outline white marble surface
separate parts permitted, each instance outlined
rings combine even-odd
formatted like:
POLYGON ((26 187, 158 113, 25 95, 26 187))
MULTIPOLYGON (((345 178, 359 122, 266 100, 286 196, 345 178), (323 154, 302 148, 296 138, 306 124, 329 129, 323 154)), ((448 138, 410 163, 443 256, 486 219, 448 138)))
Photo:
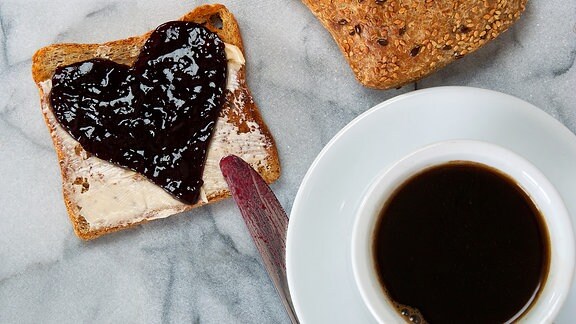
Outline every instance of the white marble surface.
MULTIPOLYGON (((287 319, 236 208, 231 200, 164 220, 157 221, 90 242, 82 242, 73 234, 61 196, 60 174, 55 153, 41 114, 37 91, 31 79, 31 55, 40 47, 57 42, 101 42, 143 33, 165 21, 176 18, 204 1, 141 1, 1 0, 0 8, 0 323, 74 323, 78 322, 131 323, 286 323, 287 319)), ((304 174, 318 152, 337 131, 359 114, 385 99, 419 88, 447 85, 462 85, 493 89, 516 96, 538 106, 576 132, 576 0, 530 0, 522 19, 502 36, 479 51, 460 60, 425 80, 398 90, 377 91, 364 88, 357 83, 332 39, 300 1, 222 0, 236 16, 240 24, 247 52, 248 83, 277 142, 283 169, 282 178, 272 186, 288 212, 304 174)), ((565 310, 556 323, 573 323, 575 319, 565 310)), ((576 308, 576 293, 571 294, 568 307, 576 308)))

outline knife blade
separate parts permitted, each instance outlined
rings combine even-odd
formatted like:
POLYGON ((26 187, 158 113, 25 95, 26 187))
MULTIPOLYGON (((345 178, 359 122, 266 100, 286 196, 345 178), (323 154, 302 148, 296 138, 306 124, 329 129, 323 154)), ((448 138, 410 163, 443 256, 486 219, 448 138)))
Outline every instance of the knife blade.
POLYGON ((221 171, 229 187, 231 193, 242 215, 246 225, 261 256, 264 266, 278 293, 292 323, 299 323, 290 296, 286 274, 285 254, 288 223, 288 217, 275 195, 261 176, 246 162, 237 156, 230 155, 221 159, 220 164, 221 171))

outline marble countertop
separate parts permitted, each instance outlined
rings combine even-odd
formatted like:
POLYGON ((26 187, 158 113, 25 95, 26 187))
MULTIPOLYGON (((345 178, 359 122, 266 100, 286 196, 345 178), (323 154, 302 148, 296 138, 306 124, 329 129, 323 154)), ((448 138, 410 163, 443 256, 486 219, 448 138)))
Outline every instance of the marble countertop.
MULTIPOLYGON (((37 89, 31 79, 31 57, 38 48, 57 42, 102 42, 141 34, 166 21, 177 18, 204 1, 158 0, 23 1, 3 0, 0 6, 0 261, 0 323, 74 323, 78 322, 151 323, 288 323, 287 318, 234 203, 229 200, 177 216, 153 222, 90 242, 81 241, 73 233, 61 195, 60 174, 56 155, 41 114, 37 89)), ((221 0, 237 16, 246 48, 248 83, 265 119, 276 139, 283 169, 281 179, 272 186, 288 213, 305 172, 324 145, 347 123, 379 102, 416 89, 448 85, 472 86, 500 91, 518 97, 539 107, 576 133, 576 0, 530 0, 523 16, 511 29, 477 52, 467 56, 424 80, 396 90, 376 91, 360 86, 328 33, 300 1, 221 0)), ((564 310, 556 323, 570 323, 574 320, 564 310)), ((576 308, 576 295, 573 291, 565 308, 576 308)))

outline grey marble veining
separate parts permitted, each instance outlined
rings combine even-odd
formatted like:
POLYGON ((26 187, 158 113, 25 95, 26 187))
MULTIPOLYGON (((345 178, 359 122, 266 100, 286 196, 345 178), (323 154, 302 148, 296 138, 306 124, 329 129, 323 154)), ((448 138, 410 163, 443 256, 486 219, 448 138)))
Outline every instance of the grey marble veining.
MULTIPOLYGON (((177 18, 204 1, 138 1, 2 0, 0 7, 0 323, 74 323, 78 322, 137 323, 287 323, 287 319, 233 201, 227 201, 163 220, 156 221, 90 242, 83 242, 76 238, 69 223, 62 199, 58 163, 40 110, 37 90, 31 79, 31 57, 38 48, 57 42, 102 42, 141 34, 168 20, 177 18)), ((260 1, 252 0, 223 1, 238 19, 246 49, 248 83, 256 101, 277 142, 283 169, 282 178, 272 186, 288 212, 304 175, 314 158, 331 137, 355 117, 381 101, 415 89, 446 85, 466 85, 496 90, 516 96, 539 107, 576 132, 576 0, 530 0, 522 19, 503 35, 474 54, 467 56, 428 78, 398 90, 376 91, 360 86, 330 36, 299 0, 260 1)), ((570 313, 562 312, 557 323, 571 323, 570 313)), ((576 295, 573 291, 567 307, 576 307, 576 295)))

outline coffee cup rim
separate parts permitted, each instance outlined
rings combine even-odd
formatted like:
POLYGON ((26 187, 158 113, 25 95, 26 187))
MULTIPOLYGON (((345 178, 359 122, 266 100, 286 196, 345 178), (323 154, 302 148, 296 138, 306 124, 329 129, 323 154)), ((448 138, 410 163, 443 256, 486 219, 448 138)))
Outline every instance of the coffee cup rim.
POLYGON ((365 192, 357 210, 353 227, 351 248, 352 267, 357 287, 366 305, 374 317, 381 323, 396 322, 403 319, 385 295, 377 276, 372 256, 373 233, 379 213, 386 203, 386 197, 411 176, 433 166, 457 161, 479 163, 498 170, 515 180, 531 198, 543 216, 550 239, 550 262, 547 280, 537 299, 520 319, 521 323, 543 323, 550 322, 555 318, 570 290, 574 268, 574 235, 569 214, 558 191, 540 170, 525 158, 503 147, 487 142, 475 140, 451 140, 431 144, 408 154, 378 174, 365 192))

